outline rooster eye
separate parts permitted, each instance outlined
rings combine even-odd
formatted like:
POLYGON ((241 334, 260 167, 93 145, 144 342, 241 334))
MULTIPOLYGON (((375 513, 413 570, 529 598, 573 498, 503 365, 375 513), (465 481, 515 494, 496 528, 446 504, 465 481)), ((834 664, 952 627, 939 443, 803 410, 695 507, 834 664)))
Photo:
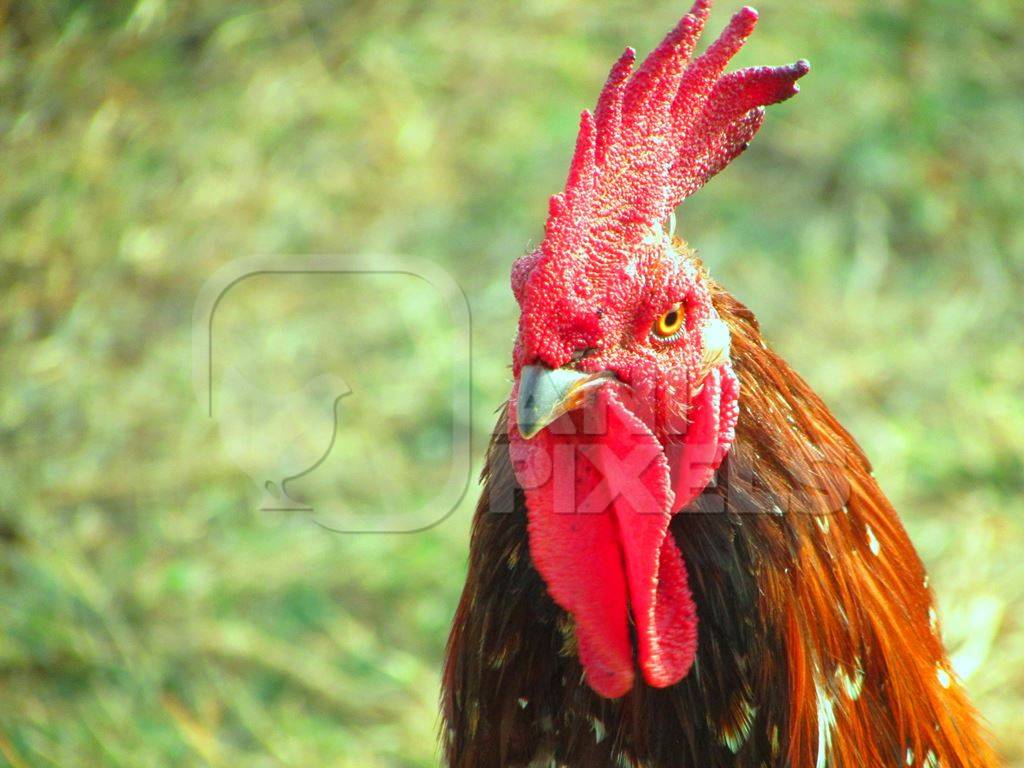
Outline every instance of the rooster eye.
POLYGON ((653 325, 651 332, 652 337, 660 341, 674 341, 682 335, 685 318, 685 311, 682 303, 677 303, 666 312, 657 318, 653 325))

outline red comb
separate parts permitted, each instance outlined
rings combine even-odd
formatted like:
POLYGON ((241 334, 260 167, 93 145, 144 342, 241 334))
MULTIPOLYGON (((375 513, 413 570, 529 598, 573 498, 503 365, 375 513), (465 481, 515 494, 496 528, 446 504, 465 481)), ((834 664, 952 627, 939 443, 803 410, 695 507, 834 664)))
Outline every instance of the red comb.
POLYGON ((748 6, 737 12, 719 38, 700 57, 690 60, 710 10, 711 0, 699 0, 635 72, 631 74, 635 53, 629 47, 612 68, 593 113, 584 110, 565 190, 551 198, 541 259, 545 261, 582 256, 599 261, 622 256, 685 199, 744 150, 764 120, 763 106, 783 101, 798 92, 796 81, 810 70, 804 60, 782 67, 753 67, 722 75, 726 66, 754 29, 758 13, 748 6))

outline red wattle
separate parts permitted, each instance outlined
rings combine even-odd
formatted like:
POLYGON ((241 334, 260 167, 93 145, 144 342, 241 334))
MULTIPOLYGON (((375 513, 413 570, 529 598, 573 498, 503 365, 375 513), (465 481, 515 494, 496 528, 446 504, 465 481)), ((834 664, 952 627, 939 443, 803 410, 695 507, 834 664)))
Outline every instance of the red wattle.
POLYGON ((613 698, 626 694, 634 682, 634 652, 629 630, 629 613, 634 623, 640 667, 648 683, 659 688, 676 682, 688 672, 696 652, 696 612, 681 556, 668 531, 674 499, 668 462, 660 444, 647 425, 623 404, 612 387, 604 387, 586 409, 564 416, 528 442, 520 436, 513 415, 509 428, 515 474, 526 495, 530 553, 554 601, 573 616, 580 657, 589 684, 598 694, 613 698))
POLYGON ((685 507, 708 486, 733 441, 738 414, 738 382, 730 366, 721 366, 709 372, 691 403, 687 422, 682 426, 683 440, 669 442, 666 451, 672 475, 672 486, 675 497, 674 512, 685 507))

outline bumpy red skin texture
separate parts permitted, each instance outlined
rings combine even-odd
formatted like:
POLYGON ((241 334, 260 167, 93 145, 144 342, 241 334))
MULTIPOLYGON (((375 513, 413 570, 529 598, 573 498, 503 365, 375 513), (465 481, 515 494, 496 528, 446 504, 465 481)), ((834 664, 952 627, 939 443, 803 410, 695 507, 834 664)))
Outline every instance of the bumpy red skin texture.
POLYGON ((517 381, 523 365, 566 366, 581 349, 591 351, 574 365, 584 371, 613 371, 618 382, 605 385, 583 409, 562 417, 531 440, 522 439, 514 417, 518 382, 511 395, 510 451, 529 511, 529 551, 554 600, 574 617, 581 662, 591 688, 608 698, 622 695, 634 685, 634 649, 628 620, 632 617, 639 665, 648 685, 663 687, 678 681, 689 671, 695 657, 697 616, 682 559, 668 531, 670 519, 705 489, 732 443, 739 405, 738 382, 727 360, 706 370, 701 328, 716 318, 705 278, 692 261, 676 253, 661 230, 661 222, 683 200, 742 151, 763 122, 763 107, 796 94, 795 81, 809 70, 806 61, 778 68, 759 67, 723 74, 724 68, 754 28, 756 13, 747 7, 736 14, 723 34, 699 57, 689 60, 709 11, 709 1, 699 0, 634 74, 631 48, 614 65, 593 115, 584 111, 565 191, 551 198, 544 242, 513 265, 512 286, 522 311, 512 365, 517 381), (652 323, 678 301, 686 308, 686 328, 680 338, 667 342, 651 338, 652 323))
MULTIPOLYGON (((606 385, 584 408, 563 417, 528 442, 520 436, 513 414, 510 432, 513 465, 526 492, 531 555, 554 600, 574 616, 581 660, 591 688, 608 697, 622 696, 634 685, 634 654, 628 619, 632 613, 640 669, 649 685, 663 687, 678 681, 690 670, 696 650, 696 614, 683 561, 668 531, 669 520, 705 488, 732 442, 738 409, 736 379, 728 362, 704 373, 701 328, 716 317, 704 280, 692 263, 659 245, 638 251, 644 281, 612 279, 600 296, 576 294, 570 301, 561 300, 551 317, 565 320, 541 337, 521 333, 515 355, 515 369, 532 362, 556 368, 569 348, 596 347, 598 351, 582 360, 578 367, 588 371, 611 371, 619 382, 606 385), (651 337, 650 328, 658 316, 680 300, 686 309, 685 333, 678 340, 666 343, 651 337), (580 317, 596 319, 589 332, 580 333, 580 317), (590 307, 604 307, 599 319, 590 307)), ((528 301, 531 310, 545 311, 542 295, 528 301)))

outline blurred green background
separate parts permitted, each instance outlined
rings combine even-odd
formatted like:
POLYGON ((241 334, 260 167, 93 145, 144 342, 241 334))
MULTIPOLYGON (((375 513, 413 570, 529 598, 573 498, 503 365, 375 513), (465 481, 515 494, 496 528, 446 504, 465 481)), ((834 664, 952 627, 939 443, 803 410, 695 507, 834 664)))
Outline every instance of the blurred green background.
MULTIPOLYGON (((626 42, 645 53, 686 9, 683 2, 593 4, 567 0, 506 4, 361 0, 220 4, 140 2, 0 3, 0 766, 436 766, 437 692, 443 645, 461 586, 475 483, 449 520, 420 534, 366 536, 331 534, 303 515, 260 512, 260 490, 233 459, 192 386, 192 312, 200 287, 220 266, 250 254, 391 252, 433 261, 462 284, 472 311, 473 472, 508 384, 516 311, 506 282, 511 261, 541 236, 548 194, 561 189, 580 109, 592 105, 608 67, 626 42)), ((758 313, 767 336, 814 385, 863 444, 929 566, 955 664, 1013 766, 1024 766, 1024 359, 1021 294, 1024 283, 1024 6, 1014 0, 783 3, 759 2, 762 24, 736 65, 812 60, 800 97, 775 108, 749 152, 680 210, 679 227, 721 281, 758 313)), ((379 421, 365 400, 335 448, 344 460, 322 475, 322 498, 358 496, 362 516, 427 498, 451 449, 453 375, 443 339, 454 333, 428 293, 398 290, 368 299, 361 286, 295 283, 237 297, 254 319, 242 347, 273 356, 269 388, 301 386, 304 361, 341 349, 369 377, 354 390, 378 394, 379 421)), ((712 17, 717 31, 734 8, 725 3, 712 17)))

